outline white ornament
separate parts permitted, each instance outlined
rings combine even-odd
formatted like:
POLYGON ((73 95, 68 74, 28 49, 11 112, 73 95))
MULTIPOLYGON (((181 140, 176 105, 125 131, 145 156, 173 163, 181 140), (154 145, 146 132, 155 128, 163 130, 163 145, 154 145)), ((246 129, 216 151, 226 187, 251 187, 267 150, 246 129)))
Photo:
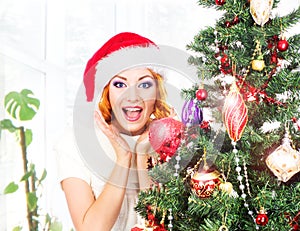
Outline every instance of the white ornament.
POLYGON ((273 0, 250 0, 250 12, 254 20, 258 25, 262 26, 269 20, 273 4, 273 0))
POLYGON ((294 175, 300 171, 300 153, 291 147, 290 143, 290 139, 288 137, 288 133, 286 133, 282 145, 281 145, 273 152, 267 157, 266 162, 267 166, 280 181, 286 182, 294 175))

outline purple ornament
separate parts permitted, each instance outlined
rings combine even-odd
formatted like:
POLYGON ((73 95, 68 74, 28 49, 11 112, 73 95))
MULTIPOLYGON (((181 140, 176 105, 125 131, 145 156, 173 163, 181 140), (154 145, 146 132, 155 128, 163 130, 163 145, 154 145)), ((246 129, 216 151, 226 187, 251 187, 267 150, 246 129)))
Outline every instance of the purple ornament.
POLYGON ((203 119, 203 113, 202 109, 198 107, 198 106, 194 101, 193 99, 192 99, 185 102, 182 109, 182 113, 181 115, 182 121, 186 126, 189 122, 190 125, 196 125, 201 124, 201 123, 203 119))

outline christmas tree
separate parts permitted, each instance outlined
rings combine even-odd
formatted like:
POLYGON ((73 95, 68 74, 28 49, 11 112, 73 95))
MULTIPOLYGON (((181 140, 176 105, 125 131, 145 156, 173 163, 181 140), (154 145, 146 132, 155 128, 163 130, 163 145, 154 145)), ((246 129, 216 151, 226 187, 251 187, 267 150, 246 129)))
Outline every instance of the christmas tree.
POLYGON ((299 71, 300 55, 300 35, 285 37, 285 32, 300 20, 300 7, 284 16, 272 15, 272 11, 279 4, 279 0, 225 0, 199 0, 199 5, 223 11, 222 17, 216 22, 215 27, 208 27, 198 33, 187 48, 195 53, 189 60, 191 64, 197 66, 199 71, 199 83, 191 89, 182 89, 182 96, 186 100, 182 121, 183 129, 177 129, 177 135, 171 130, 169 136, 176 138, 180 137, 181 141, 175 152, 165 152, 157 149, 158 161, 153 166, 153 156, 149 161, 149 174, 156 184, 150 189, 140 192, 136 209, 145 219, 150 230, 199 230, 203 231, 266 230, 284 231, 289 230, 300 230, 300 75, 299 71), (211 120, 202 120, 203 110, 208 110, 211 114, 211 120))

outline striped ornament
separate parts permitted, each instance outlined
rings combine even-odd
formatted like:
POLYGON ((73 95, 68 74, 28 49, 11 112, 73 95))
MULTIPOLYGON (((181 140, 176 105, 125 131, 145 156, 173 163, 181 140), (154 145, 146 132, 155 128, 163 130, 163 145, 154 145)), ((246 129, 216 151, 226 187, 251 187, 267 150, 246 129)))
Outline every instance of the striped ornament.
POLYGON ((242 96, 236 84, 237 83, 233 83, 229 92, 229 93, 226 98, 225 101, 222 113, 223 117, 223 121, 225 125, 226 129, 231 140, 235 142, 239 140, 240 139, 245 128, 248 120, 248 110, 246 106, 242 96))

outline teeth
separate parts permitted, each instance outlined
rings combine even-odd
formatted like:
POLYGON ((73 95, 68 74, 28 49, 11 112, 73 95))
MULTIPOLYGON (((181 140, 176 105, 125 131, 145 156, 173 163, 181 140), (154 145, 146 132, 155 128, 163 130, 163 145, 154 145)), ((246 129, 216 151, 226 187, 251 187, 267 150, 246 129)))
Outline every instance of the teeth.
POLYGON ((137 108, 127 108, 124 110, 132 112, 138 111, 141 111, 141 109, 137 108))

